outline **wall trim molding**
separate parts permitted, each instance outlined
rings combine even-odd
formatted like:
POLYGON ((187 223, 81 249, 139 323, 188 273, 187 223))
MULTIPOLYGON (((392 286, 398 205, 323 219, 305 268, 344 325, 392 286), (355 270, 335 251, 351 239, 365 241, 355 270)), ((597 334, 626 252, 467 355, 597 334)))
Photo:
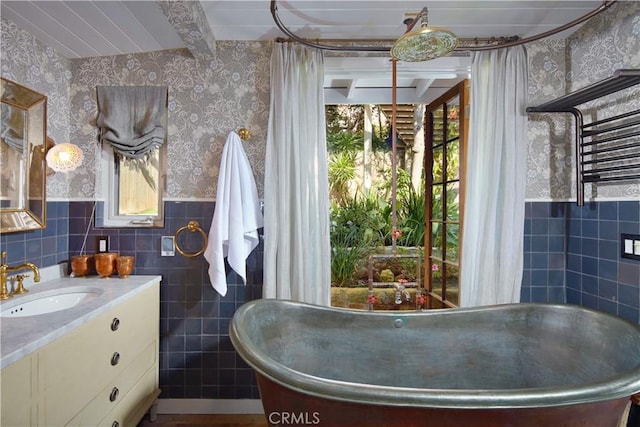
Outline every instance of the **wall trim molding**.
POLYGON ((260 399, 158 399, 157 414, 238 414, 245 415, 264 414, 264 410, 260 399))

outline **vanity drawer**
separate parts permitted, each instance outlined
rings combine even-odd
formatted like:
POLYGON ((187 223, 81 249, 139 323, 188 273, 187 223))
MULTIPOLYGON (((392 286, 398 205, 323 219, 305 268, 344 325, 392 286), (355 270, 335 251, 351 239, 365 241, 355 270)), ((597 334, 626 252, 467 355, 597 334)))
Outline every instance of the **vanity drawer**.
MULTIPOLYGON (((158 297, 158 287, 151 287, 108 311, 44 348, 40 353, 40 364, 42 368, 40 384, 44 384, 43 398, 45 425, 63 425, 82 410, 105 386, 124 372, 128 372, 129 367, 140 353, 141 348, 147 348, 150 343, 157 343, 159 330, 158 297)), ((132 379, 137 380, 141 374, 132 379)))
POLYGON ((129 366, 109 382, 81 412, 66 425, 80 427, 97 425, 107 414, 113 411, 123 403, 135 399, 135 404, 140 405, 140 399, 143 393, 152 394, 156 384, 157 366, 157 341, 154 341, 138 354, 129 366), (145 386, 138 387, 138 382, 153 373, 152 384, 147 381, 145 386))
POLYGON ((137 425, 152 404, 159 395, 160 391, 157 387, 157 370, 151 369, 146 372, 144 376, 122 400, 101 422, 96 425, 99 427, 127 427, 137 425))

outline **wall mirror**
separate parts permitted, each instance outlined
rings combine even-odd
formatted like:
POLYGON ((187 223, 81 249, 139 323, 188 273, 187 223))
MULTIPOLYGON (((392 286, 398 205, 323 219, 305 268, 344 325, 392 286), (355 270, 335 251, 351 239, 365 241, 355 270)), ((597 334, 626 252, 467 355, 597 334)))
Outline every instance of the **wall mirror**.
POLYGON ((0 143, 0 233, 42 229, 46 227, 46 113, 47 97, 26 87, 6 79, 2 77, 1 82, 0 143))

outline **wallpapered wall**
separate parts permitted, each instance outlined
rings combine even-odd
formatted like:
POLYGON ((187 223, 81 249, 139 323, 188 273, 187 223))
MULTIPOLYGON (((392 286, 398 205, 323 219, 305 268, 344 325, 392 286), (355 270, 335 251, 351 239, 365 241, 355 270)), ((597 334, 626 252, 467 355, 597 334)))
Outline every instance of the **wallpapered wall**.
MULTIPOLYGON (((567 74, 571 80, 570 90, 575 90, 611 76, 613 70, 628 68, 640 69, 640 1, 626 1, 616 3, 610 12, 598 16, 569 39, 567 66, 567 74)), ((636 86, 628 90, 586 104, 582 107, 586 123, 640 108, 640 87, 636 86)), ((636 179, 636 184, 622 185, 606 185, 600 184, 591 189, 588 185, 585 192, 588 196, 621 197, 640 201, 640 184, 636 179)))
MULTIPOLYGON (((12 23, 2 19, 2 75, 45 93, 49 98, 49 133, 58 142, 70 140, 84 149, 85 165, 70 175, 55 174, 48 183, 48 197, 58 199, 90 199, 94 197, 97 150, 95 122, 96 110, 95 85, 169 85, 169 124, 167 197, 171 199, 214 199, 221 150, 228 132, 243 127, 249 128, 254 136, 244 144, 254 171, 259 194, 263 195, 264 157, 269 105, 269 65, 271 44, 267 42, 218 42, 216 60, 199 65, 186 49, 107 57, 67 60, 12 23)), ((566 40, 546 39, 527 45, 529 61, 529 104, 534 105, 610 76, 615 68, 640 68, 640 2, 620 2, 597 16, 566 40)), ((566 114, 531 114, 528 135, 527 200, 570 200, 575 198, 575 179, 573 169, 572 117, 566 114)), ((600 186, 596 194, 602 197, 631 197, 640 195, 640 184, 600 186)), ((625 106, 606 105, 599 113, 608 115, 625 106)), ((640 104, 637 95, 627 102, 640 104)))
MULTIPOLYGON (((529 64, 529 105, 536 105, 550 100, 567 92, 577 90, 611 76, 614 70, 625 68, 640 68, 640 2, 617 2, 608 10, 599 14, 565 40, 544 40, 527 45, 529 64)), ((527 199, 532 200, 575 200, 576 190, 574 170, 574 148, 573 117, 569 114, 529 114, 528 138, 527 199)), ((586 123, 640 107, 640 88, 636 87, 580 107, 584 110, 586 123)), ((592 190, 588 184, 585 193, 587 201, 593 197, 638 198, 640 194, 640 184, 600 185, 592 190)))
MULTIPOLYGON (((95 123, 97 113, 94 88, 98 85, 165 85, 169 87, 168 165, 167 198, 204 199, 215 199, 219 164, 223 146, 229 132, 246 126, 254 135, 244 146, 253 168, 259 191, 261 195, 264 172, 264 155, 269 105, 269 75, 270 43, 219 42, 217 48, 217 59, 201 66, 185 49, 140 54, 92 58, 72 61, 71 108, 72 122, 78 125, 71 130, 71 140, 80 145, 87 154, 97 150, 95 123)), ((95 155, 91 153, 85 170, 72 176, 73 197, 93 197, 95 155)))
POLYGON ((12 23, 2 19, 2 76, 30 87, 48 96, 48 118, 49 133, 56 142, 70 141, 81 147, 84 155, 83 167, 67 175, 57 174, 49 179, 47 194, 49 198, 64 199, 93 199, 99 150, 95 120, 97 113, 95 90, 96 85, 168 85, 169 91, 168 161, 167 199, 200 199, 211 200, 215 198, 220 155, 227 136, 230 131, 245 127, 251 131, 252 137, 244 146, 252 166, 260 196, 263 192, 264 158, 269 106, 269 65, 271 49, 271 42, 217 42, 217 59, 206 64, 196 61, 187 49, 153 52, 142 54, 67 60, 12 23))
MULTIPOLYGON (((1 29, 1 48, 2 60, 0 64, 2 77, 15 81, 47 96, 47 111, 48 117, 47 126, 48 134, 57 142, 68 141, 70 128, 70 108, 69 87, 72 77, 70 61, 59 54, 53 49, 39 42, 29 33, 22 30, 14 24, 4 19, 0 19, 1 29)), ((52 197, 66 197, 66 191, 56 193, 51 186, 51 182, 60 181, 54 178, 48 181, 47 196, 52 197)))

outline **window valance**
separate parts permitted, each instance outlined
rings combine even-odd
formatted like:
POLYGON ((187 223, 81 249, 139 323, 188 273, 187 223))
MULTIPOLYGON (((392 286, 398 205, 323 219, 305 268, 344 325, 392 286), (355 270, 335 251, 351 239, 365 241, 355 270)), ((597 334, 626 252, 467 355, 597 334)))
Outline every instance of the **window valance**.
POLYGON ((98 115, 96 123, 99 128, 99 139, 102 144, 107 143, 111 145, 117 155, 132 159, 141 159, 164 143, 165 138, 164 119, 166 113, 168 90, 167 86, 97 86, 97 93, 98 115))

